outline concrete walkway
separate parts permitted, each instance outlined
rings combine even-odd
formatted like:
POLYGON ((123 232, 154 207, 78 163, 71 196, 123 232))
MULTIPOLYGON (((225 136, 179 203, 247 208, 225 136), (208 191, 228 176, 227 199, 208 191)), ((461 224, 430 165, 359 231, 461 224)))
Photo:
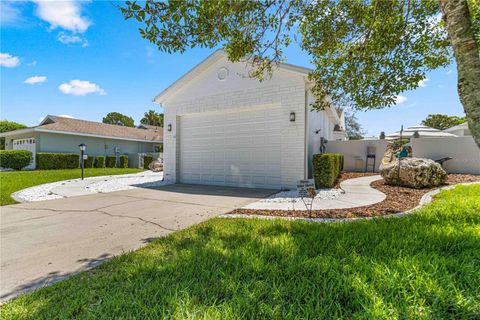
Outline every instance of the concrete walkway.
POLYGON ((12 196, 17 202, 30 202, 50 200, 78 196, 86 195, 103 192, 108 192, 126 190, 137 188, 152 187, 158 187, 167 184, 163 181, 163 172, 144 171, 139 173, 90 177, 83 179, 72 179, 44 184, 28 188, 15 192, 12 196))
MULTIPOLYGON (((340 188, 345 192, 336 198, 330 199, 315 199, 312 206, 312 210, 338 209, 342 209, 358 207, 370 205, 383 201, 386 197, 386 195, 378 190, 371 187, 370 184, 374 181, 382 179, 380 175, 375 175, 351 179, 343 181, 340 185, 340 188)), ((248 209, 269 210, 306 210, 305 204, 302 202, 276 202, 271 200, 276 196, 274 195, 267 199, 263 199, 248 205, 242 208, 248 209)))
POLYGON ((62 279, 83 270, 91 268, 114 256, 136 249, 155 239, 225 213, 272 194, 274 190, 237 188, 191 185, 170 185, 155 189, 139 188, 123 191, 107 193, 100 193, 48 201, 26 203, 1 207, 0 234, 0 300, 7 300, 17 295, 62 279))

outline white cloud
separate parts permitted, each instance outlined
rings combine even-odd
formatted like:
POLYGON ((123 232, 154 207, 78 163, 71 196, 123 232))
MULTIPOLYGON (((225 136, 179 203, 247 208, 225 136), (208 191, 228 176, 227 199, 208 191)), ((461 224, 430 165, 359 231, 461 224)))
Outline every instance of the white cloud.
POLYGON ((20 59, 17 57, 7 53, 0 53, 0 65, 4 67, 10 67, 8 68, 16 67, 20 65, 20 59))
POLYGON ((452 74, 454 72, 450 69, 445 73, 448 75, 452 74))
POLYGON ((33 60, 35 61, 30 62, 32 63, 27 63, 27 66, 36 66, 37 62, 38 61, 33 60))
POLYGON ((82 1, 68 0, 63 0, 59 1, 53 0, 33 0, 37 5, 37 15, 43 20, 49 23, 52 29, 59 27, 76 33, 77 32, 82 33, 86 31, 90 25, 90 21, 85 17, 81 15, 82 1))
POLYGON ((2 1, 2 3, 0 6, 0 20, 2 24, 2 26, 7 26, 11 25, 14 26, 19 24, 23 22, 23 19, 21 15, 21 10, 17 0, 16 4, 14 1, 2 1))
POLYGON ((58 88, 61 92, 65 94, 69 94, 77 96, 83 96, 89 94, 96 93, 100 95, 104 95, 106 94, 105 90, 98 85, 89 81, 76 80, 72 80, 68 83, 61 84, 58 88))
POLYGON ((60 32, 57 37, 57 40, 65 44, 77 44, 75 43, 81 44, 82 47, 87 47, 88 45, 88 40, 85 39, 77 35, 69 35, 63 32, 60 32))
POLYGON ((400 104, 405 103, 403 102, 407 101, 407 97, 400 95, 399 94, 396 98, 395 102, 397 105, 400 104))
POLYGON ((25 84, 29 84, 32 85, 42 83, 48 80, 46 76, 33 76, 28 78, 24 81, 25 84))
POLYGON ((424 79, 419 81, 418 84, 419 87, 425 87, 427 86, 427 82, 430 80, 427 78, 424 79))

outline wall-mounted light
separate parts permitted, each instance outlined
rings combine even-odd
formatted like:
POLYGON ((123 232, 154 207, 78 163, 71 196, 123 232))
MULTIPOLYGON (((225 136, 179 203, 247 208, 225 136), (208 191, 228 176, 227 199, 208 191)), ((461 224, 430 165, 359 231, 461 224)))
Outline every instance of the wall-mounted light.
POLYGON ((172 125, 170 124, 168 124, 167 129, 170 133, 172 130, 172 125))
POLYGON ((295 112, 290 112, 290 122, 295 122, 295 112))

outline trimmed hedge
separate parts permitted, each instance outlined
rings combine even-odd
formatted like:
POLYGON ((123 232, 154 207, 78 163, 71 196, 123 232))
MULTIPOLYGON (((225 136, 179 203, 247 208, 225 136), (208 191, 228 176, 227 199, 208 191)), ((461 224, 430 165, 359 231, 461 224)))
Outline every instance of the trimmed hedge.
POLYGON ((94 167, 97 168, 104 168, 105 166, 105 156, 96 156, 95 158, 94 167))
POLYGON ((143 157, 144 161, 144 169, 149 169, 149 166, 150 164, 153 160, 153 156, 149 155, 146 155, 143 157))
POLYGON ((0 167, 14 169, 19 170, 27 166, 31 163, 32 159, 32 154, 30 151, 22 150, 0 150, 0 167))
POLYGON ((106 156, 106 160, 105 167, 110 168, 115 168, 116 166, 116 156, 106 156))
POLYGON ((36 156, 37 169, 43 170, 56 169, 72 169, 79 168, 80 164, 80 157, 78 154, 56 153, 37 153, 36 156))
POLYGON ((316 187, 325 187, 330 188, 334 187, 336 182, 343 167, 343 155, 337 154, 317 154, 313 156, 313 173, 316 187))
POLYGON ((121 155, 119 158, 119 168, 128 168, 128 155, 121 155))
POLYGON ((85 160, 84 161, 84 168, 93 168, 94 166, 94 157, 92 156, 87 156, 89 157, 85 160))

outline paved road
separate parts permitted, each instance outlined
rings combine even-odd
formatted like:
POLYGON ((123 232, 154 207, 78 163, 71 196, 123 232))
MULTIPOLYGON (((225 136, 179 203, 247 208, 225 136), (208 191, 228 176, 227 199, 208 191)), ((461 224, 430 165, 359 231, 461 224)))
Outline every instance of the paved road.
POLYGON ((59 280, 92 267, 113 256, 139 248, 153 239, 190 226, 217 215, 225 213, 272 194, 272 190, 251 189, 185 185, 172 185, 153 189, 139 189, 115 192, 106 194, 95 194, 69 198, 1 207, 0 226, 1 248, 0 300, 7 300, 19 294, 59 280))

